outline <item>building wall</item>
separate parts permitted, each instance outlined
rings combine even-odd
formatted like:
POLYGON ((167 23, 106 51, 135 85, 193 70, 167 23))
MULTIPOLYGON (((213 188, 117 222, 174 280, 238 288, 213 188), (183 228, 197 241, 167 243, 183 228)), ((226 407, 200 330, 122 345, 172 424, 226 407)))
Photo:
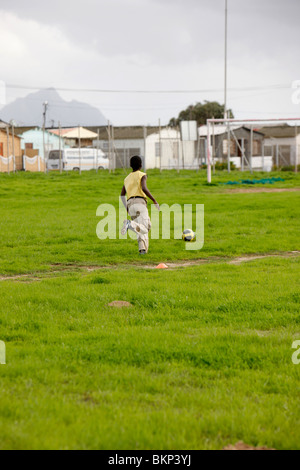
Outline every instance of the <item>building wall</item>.
POLYGON ((171 129, 163 129, 160 135, 157 133, 148 136, 146 140, 146 169, 159 168, 165 169, 190 168, 197 168, 197 162, 196 153, 197 143, 192 141, 181 141, 180 134, 177 130, 171 129))
MULTIPOLYGON (((44 158, 43 134, 43 129, 33 129, 35 130, 30 130, 22 134, 22 149, 25 149, 26 144, 33 144, 33 149, 38 150, 41 157, 44 158)), ((47 154, 52 150, 59 150, 59 137, 49 132, 45 131, 45 146, 47 154)), ((65 144, 63 137, 61 140, 61 149, 68 148, 70 147, 65 144)))
MULTIPOLYGON (((16 171, 22 170, 23 164, 22 166, 22 162, 21 139, 15 135, 13 140, 12 134, 9 134, 8 145, 9 143, 9 149, 7 143, 7 134, 6 129, 0 129, 0 154, 3 158, 7 159, 8 155, 10 158, 13 154, 13 150, 14 150, 15 160, 16 171), (14 149, 13 148, 13 142, 14 144, 14 149)), ((0 158, 0 172, 6 172, 14 170, 14 165, 13 160, 9 161, 6 161, 0 158)))
MULTIPOLYGON (((9 134, 9 148, 8 150, 7 141, 7 134, 6 130, 0 129, 0 155, 1 153, 3 157, 6 157, 13 154, 13 139, 11 134, 9 134)), ((21 140, 18 136, 14 136, 14 152, 16 156, 21 156, 21 140)))
MULTIPOLYGON (((250 130, 240 128, 233 131, 235 136, 241 147, 242 147, 242 139, 244 139, 244 144, 245 154, 248 159, 251 153, 251 134, 250 130)), ((218 160, 222 160, 227 159, 227 133, 215 136, 216 157, 218 160)), ((262 152, 262 145, 264 140, 264 136, 255 132, 253 134, 253 156, 261 156, 262 152)), ((232 157, 241 156, 241 151, 234 138, 231 133, 230 148, 230 153, 232 157)))

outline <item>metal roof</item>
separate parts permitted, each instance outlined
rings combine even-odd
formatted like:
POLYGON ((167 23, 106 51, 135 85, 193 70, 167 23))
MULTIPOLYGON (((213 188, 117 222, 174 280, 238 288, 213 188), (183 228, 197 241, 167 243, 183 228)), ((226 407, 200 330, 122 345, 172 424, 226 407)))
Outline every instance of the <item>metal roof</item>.
MULTIPOLYGON (((80 139, 78 138, 85 139, 93 139, 97 138, 97 134, 89 130, 82 127, 76 127, 78 128, 67 129, 63 129, 61 130, 61 134, 64 138, 69 139, 80 139)), ((51 131, 57 135, 59 135, 59 130, 55 130, 51 131)))
POLYGON ((57 129, 47 129, 47 131, 57 136, 61 135, 62 136, 66 136, 64 135, 73 130, 73 128, 62 128, 61 130, 57 129))
POLYGON ((2 128, 2 129, 7 127, 8 125, 9 127, 9 124, 1 120, 0 121, 0 128, 2 128))
POLYGON ((291 126, 286 124, 278 126, 268 126, 260 128, 259 131, 263 133, 266 137, 281 138, 294 138, 295 136, 300 134, 300 126, 296 128, 295 126, 291 126))
MULTIPOLYGON (((144 139, 144 126, 127 126, 125 127, 113 127, 114 139, 117 140, 127 140, 131 139, 135 140, 136 139, 140 140, 144 139)), ((97 133, 97 139, 98 135, 98 128, 99 132, 100 140, 107 140, 108 138, 107 125, 102 127, 88 127, 88 129, 97 133)), ((146 135, 148 136, 154 133, 159 132, 159 126, 147 126, 146 129, 146 135)), ((163 129, 163 126, 160 128, 163 129)))
MULTIPOLYGON (((216 124, 213 130, 213 125, 210 126, 210 134, 213 135, 217 136, 225 134, 227 134, 228 130, 228 126, 226 125, 220 125, 216 124)), ((231 124, 230 129, 232 131, 236 131, 240 129, 244 129, 250 132, 252 131, 249 127, 242 125, 238 125, 232 126, 231 124)), ((204 125, 199 128, 199 136, 202 137, 207 137, 207 127, 208 126, 204 125)), ((259 129, 253 129, 254 133, 263 135, 263 132, 259 129)))

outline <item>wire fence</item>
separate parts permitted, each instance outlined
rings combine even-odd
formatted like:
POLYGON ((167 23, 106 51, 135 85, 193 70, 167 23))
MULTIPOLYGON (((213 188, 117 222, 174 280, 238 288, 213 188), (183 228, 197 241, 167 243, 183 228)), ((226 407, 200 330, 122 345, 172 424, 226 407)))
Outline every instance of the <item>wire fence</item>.
MULTIPOLYGON (((42 143, 23 142, 25 149, 21 150, 20 141, 22 134, 18 136, 18 130, 10 126, 0 130, 0 172, 24 171, 64 171, 107 170, 113 173, 117 168, 126 171, 130 168, 130 159, 134 154, 142 157, 144 169, 175 170, 180 171, 184 169, 197 170, 208 167, 214 170, 227 168, 229 172, 233 167, 242 171, 270 171, 277 168, 288 167, 296 171, 299 164, 300 144, 300 126, 281 126, 281 135, 278 135, 278 127, 260 127, 261 121, 209 120, 208 125, 199 127, 197 140, 183 140, 179 127, 175 128, 155 126, 115 127, 109 124, 100 128, 87 128, 93 134, 93 138, 87 139, 80 135, 80 125, 78 129, 78 137, 69 142, 60 128, 58 135, 59 140, 55 143, 49 141, 49 132, 44 129, 39 129, 43 137, 42 143)), ((298 124, 298 120, 292 119, 298 124)))
POLYGON ((234 167, 242 171, 249 170, 251 173, 256 170, 265 171, 285 167, 296 172, 298 171, 300 142, 300 119, 288 119, 237 120, 231 119, 209 119, 206 126, 200 127, 200 134, 206 141, 207 180, 211 183, 211 172, 215 170, 216 165, 222 163, 227 166, 228 172, 234 167), (292 121, 297 124, 291 127, 286 122, 292 121))

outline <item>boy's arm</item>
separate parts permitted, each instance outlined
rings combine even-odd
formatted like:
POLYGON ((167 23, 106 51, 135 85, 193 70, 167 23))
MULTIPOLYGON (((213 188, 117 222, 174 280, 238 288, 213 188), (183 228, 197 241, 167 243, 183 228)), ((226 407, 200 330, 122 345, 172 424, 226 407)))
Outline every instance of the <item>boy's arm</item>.
POLYGON ((121 199, 124 206, 128 213, 128 211, 126 197, 125 198, 126 194, 126 190, 125 185, 124 185, 121 192, 121 199))
POLYGON ((145 194, 152 200, 158 210, 160 210, 159 204, 158 203, 152 195, 147 187, 147 175, 144 175, 142 178, 141 183, 142 189, 145 194))

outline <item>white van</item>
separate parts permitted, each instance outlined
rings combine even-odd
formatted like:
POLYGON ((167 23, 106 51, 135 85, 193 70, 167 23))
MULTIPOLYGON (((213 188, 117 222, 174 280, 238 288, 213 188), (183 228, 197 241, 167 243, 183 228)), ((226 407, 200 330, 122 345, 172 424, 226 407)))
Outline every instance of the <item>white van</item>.
MULTIPOLYGON (((89 148, 71 148, 67 149, 61 150, 61 157, 62 169, 66 171, 71 170, 80 170, 105 169, 109 169, 109 161, 107 157, 101 149, 89 148)), ((60 150, 53 150, 49 152, 47 163, 48 170, 60 170, 60 150)))

